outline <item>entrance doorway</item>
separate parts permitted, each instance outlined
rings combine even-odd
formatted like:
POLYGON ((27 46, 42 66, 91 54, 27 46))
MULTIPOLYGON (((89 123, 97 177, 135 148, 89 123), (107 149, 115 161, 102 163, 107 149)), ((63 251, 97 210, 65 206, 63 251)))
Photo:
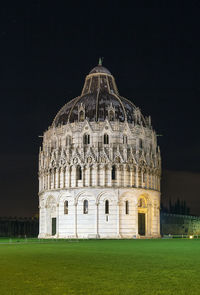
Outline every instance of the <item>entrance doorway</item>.
POLYGON ((56 234, 56 218, 52 218, 52 236, 56 234))
POLYGON ((145 234, 145 213, 138 213, 138 234, 144 236, 145 234))

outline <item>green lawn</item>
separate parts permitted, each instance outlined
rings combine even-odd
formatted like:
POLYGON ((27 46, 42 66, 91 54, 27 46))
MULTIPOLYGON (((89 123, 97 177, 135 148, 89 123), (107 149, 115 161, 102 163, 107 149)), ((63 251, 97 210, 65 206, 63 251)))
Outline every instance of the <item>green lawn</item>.
MULTIPOLYGON (((36 240, 29 241, 24 243, 15 240, 16 243, 6 244, 0 244, 0 294, 4 295, 8 294, 45 295, 57 294, 62 295, 80 294, 85 295, 102 295, 110 294, 114 295, 159 294, 173 295, 184 294, 200 294, 200 239, 193 240, 181 239, 161 239, 159 240, 83 240, 79 242, 59 241, 47 241, 43 243, 36 240)), ((5 242, 10 240, 0 239, 0 242, 5 242)))

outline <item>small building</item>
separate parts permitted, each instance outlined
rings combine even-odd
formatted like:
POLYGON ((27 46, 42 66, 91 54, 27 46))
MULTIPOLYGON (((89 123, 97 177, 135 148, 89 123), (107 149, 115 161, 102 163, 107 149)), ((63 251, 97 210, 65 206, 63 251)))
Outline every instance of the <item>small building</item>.
POLYGON ((57 114, 48 130, 44 132, 42 145, 39 156, 39 238, 119 238, 160 237, 160 192, 161 158, 156 135, 152 127, 150 117, 144 117, 139 108, 126 98, 120 96, 113 76, 108 69, 102 66, 101 60, 98 65, 92 69, 86 77, 81 95, 66 103, 57 114))

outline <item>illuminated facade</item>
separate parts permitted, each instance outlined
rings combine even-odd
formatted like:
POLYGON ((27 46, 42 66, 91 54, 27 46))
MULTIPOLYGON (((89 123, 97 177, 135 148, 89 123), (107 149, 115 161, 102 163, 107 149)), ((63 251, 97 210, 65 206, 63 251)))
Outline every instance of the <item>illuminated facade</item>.
POLYGON ((108 70, 99 63, 86 77, 84 86, 81 95, 66 103, 57 114, 48 130, 44 132, 43 142, 39 155, 39 197, 40 219, 39 238, 115 238, 160 237, 160 189, 161 159, 156 134, 152 127, 150 117, 144 117, 136 106, 130 101, 120 96, 114 78, 108 70))

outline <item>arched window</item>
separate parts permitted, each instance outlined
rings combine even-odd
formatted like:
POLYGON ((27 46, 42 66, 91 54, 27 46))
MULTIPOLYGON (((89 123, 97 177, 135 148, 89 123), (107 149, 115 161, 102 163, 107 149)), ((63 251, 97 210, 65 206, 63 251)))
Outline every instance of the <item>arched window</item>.
POLYGON ((88 201, 86 200, 84 200, 83 205, 83 214, 88 214, 88 201))
POLYGON ((69 134, 66 138, 66 144, 68 147, 71 143, 71 136, 69 134))
POLYGON ((109 214, 109 201, 107 199, 105 202, 105 214, 109 214))
POLYGON ((109 144, 109 138, 108 134, 104 134, 104 144, 109 144))
POLYGON ((52 140, 52 143, 51 144, 52 148, 56 148, 57 146, 57 141, 56 140, 52 140))
POLYGON ((125 134, 123 137, 123 144, 127 144, 127 136, 125 134))
POLYGON ((146 208, 146 203, 144 199, 145 198, 140 198, 138 203, 138 207, 141 208, 146 208))
POLYGON ((82 178, 82 171, 81 166, 77 166, 77 180, 81 180, 82 178))
POLYGON ((129 212, 129 202, 127 201, 125 201, 125 214, 127 214, 128 216, 129 212))
POLYGON ((142 139, 139 139, 139 148, 142 149, 143 147, 143 143, 142 139))
POLYGON ((64 204, 64 214, 68 214, 68 201, 65 201, 64 204))
POLYGON ((83 122, 85 118, 85 114, 83 110, 82 109, 79 113, 79 121, 82 122, 83 122))
POLYGON ((114 113, 111 109, 109 112, 109 119, 110 121, 114 121, 114 117, 115 117, 114 113))
POLYGON ((116 168, 114 164, 112 167, 112 180, 115 180, 116 178, 116 168))
POLYGON ((90 144, 90 135, 88 134, 84 134, 83 139, 83 143, 87 145, 88 144, 90 144))

